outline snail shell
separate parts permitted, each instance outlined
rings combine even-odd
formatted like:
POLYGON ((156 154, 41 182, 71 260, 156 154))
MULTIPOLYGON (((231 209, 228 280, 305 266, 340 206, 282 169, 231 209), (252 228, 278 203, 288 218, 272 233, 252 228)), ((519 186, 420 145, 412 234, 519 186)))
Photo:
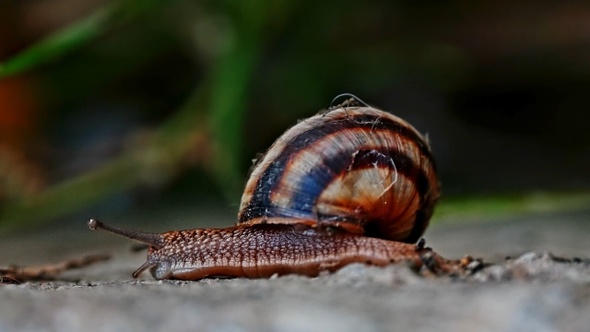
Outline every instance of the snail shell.
POLYGON ((270 148, 254 167, 243 194, 237 224, 284 223, 300 223, 319 226, 340 228, 352 233, 392 240, 407 242, 416 242, 427 227, 440 191, 434 162, 427 139, 405 121, 389 113, 370 107, 345 105, 301 121, 283 134, 270 148))

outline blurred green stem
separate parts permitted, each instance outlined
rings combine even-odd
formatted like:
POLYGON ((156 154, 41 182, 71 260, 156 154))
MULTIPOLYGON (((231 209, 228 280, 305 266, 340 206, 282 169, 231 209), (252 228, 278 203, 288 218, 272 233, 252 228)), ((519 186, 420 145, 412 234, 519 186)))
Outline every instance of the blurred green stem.
POLYGON ((248 41, 241 41, 238 45, 224 56, 214 74, 210 108, 211 127, 214 145, 214 167, 213 171, 220 186, 230 199, 235 199, 241 190, 243 179, 240 164, 242 157, 242 144, 244 116, 248 97, 248 87, 258 56, 257 45, 252 44, 248 41))
POLYGON ((264 46, 263 33, 262 29, 267 26, 271 17, 267 2, 254 0, 229 4, 233 10, 233 26, 230 34, 234 37, 231 46, 221 55, 213 72, 210 105, 210 112, 211 126, 214 148, 214 172, 217 181, 230 201, 240 197, 244 180, 242 174, 240 162, 243 158, 242 153, 242 143, 245 112, 248 106, 248 89, 261 53, 264 46))

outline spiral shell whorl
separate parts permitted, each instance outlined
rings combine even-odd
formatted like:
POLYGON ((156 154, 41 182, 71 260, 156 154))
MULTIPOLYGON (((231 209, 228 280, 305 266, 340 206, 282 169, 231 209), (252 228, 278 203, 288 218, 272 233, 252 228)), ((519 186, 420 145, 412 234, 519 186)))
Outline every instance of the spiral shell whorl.
POLYGON ((415 242, 425 230, 439 194, 439 185, 432 155, 427 140, 409 124, 396 116, 371 107, 340 107, 302 121, 285 132, 270 148, 254 168, 248 181, 242 199, 238 220, 239 224, 282 223, 298 222, 311 225, 320 224, 337 227, 375 237, 406 242, 415 242))

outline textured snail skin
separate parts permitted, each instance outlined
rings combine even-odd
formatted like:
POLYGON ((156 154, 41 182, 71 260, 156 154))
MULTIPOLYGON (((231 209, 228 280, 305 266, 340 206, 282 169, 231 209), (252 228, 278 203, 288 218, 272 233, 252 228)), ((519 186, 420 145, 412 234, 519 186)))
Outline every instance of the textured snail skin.
POLYGON ((451 273, 460 269, 457 262, 446 260, 431 250, 422 246, 340 232, 335 233, 320 231, 304 225, 270 224, 246 225, 220 229, 197 229, 165 232, 160 234, 123 230, 92 219, 87 224, 93 230, 100 228, 128 238, 149 244, 147 261, 132 274, 136 278, 144 271, 148 269, 155 279, 197 280, 208 277, 239 277, 258 278, 289 274, 297 274, 313 277, 324 271, 333 272, 348 264, 361 263, 377 266, 406 262, 416 269, 427 268, 433 272, 451 273))
POLYGON ((352 107, 347 105, 327 111, 300 122, 285 132, 256 164, 246 185, 236 226, 222 229, 200 229, 154 233, 136 232, 105 225, 92 218, 88 224, 91 229, 101 228, 111 232, 149 245, 147 261, 132 275, 136 277, 147 269, 157 279, 177 279, 194 280, 214 276, 237 277, 268 277, 273 275, 296 274, 315 276, 324 271, 334 271, 350 263, 361 263, 379 266, 406 261, 417 267, 426 266, 444 270, 450 269, 452 264, 422 245, 413 245, 423 233, 432 214, 440 190, 433 159, 427 140, 405 121, 388 113, 369 107, 352 107))
POLYGON ((421 266, 424 253, 431 250, 418 248, 414 245, 344 233, 330 234, 319 232, 311 228, 286 225, 255 225, 250 227, 242 226, 223 229, 211 229, 176 231, 162 234, 165 246, 161 249, 149 248, 147 265, 155 279, 173 279, 194 280, 214 276, 260 278, 274 275, 297 274, 316 277, 322 271, 334 271, 348 264, 356 262, 379 266, 408 261, 414 266, 421 266))

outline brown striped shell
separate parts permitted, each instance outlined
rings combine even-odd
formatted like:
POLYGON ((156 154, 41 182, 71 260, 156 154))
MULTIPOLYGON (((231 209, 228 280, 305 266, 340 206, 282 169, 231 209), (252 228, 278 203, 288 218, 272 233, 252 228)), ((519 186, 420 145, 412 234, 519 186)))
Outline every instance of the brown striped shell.
POLYGON ((270 148, 254 167, 243 194, 237 224, 298 223, 343 230, 367 236, 406 242, 416 242, 423 233, 433 212, 440 190, 434 162, 427 139, 405 121, 389 113, 371 107, 343 105, 302 121, 285 132, 270 148))

